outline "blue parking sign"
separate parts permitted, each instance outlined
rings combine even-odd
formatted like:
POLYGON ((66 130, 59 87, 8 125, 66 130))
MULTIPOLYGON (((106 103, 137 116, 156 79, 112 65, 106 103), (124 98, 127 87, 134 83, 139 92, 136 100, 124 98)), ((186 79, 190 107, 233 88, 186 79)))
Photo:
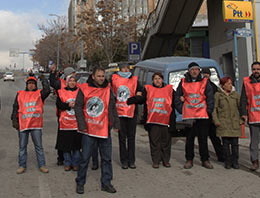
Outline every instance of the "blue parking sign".
POLYGON ((128 49, 128 55, 129 55, 128 57, 129 61, 139 61, 140 59, 141 47, 140 42, 129 42, 128 49))

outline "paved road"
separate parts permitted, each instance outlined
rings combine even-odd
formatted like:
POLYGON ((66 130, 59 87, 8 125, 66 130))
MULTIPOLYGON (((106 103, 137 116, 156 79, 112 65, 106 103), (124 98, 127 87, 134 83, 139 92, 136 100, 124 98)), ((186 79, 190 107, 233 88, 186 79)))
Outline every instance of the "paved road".
POLYGON ((10 116, 13 102, 16 92, 20 89, 24 89, 25 81, 21 76, 15 82, 4 82, 0 79, 0 93, 2 100, 2 109, 0 115, 1 134, 0 143, 0 198, 7 198, 11 197, 20 198, 39 198, 90 197, 105 198, 109 197, 118 198, 170 198, 174 197, 178 198, 203 197, 208 198, 231 197, 242 198, 246 197, 257 198, 260 196, 260 183, 259 172, 252 173, 248 169, 249 165, 248 139, 240 139, 240 161, 241 169, 237 170, 226 170, 221 163, 217 162, 214 153, 211 153, 211 160, 214 166, 214 170, 208 170, 201 167, 197 149, 196 154, 195 164, 192 169, 188 170, 183 169, 184 160, 184 138, 173 139, 171 163, 172 168, 165 168, 161 165, 159 169, 152 169, 151 163, 147 133, 139 125, 137 130, 136 151, 136 170, 121 170, 119 162, 118 143, 117 134, 113 133, 113 164, 114 176, 113 183, 118 192, 115 194, 110 194, 100 191, 100 169, 96 171, 90 170, 87 179, 84 196, 75 194, 75 172, 64 172, 63 167, 56 166, 56 152, 54 148, 56 137, 56 129, 57 127, 55 113, 54 101, 50 96, 45 103, 43 138, 43 143, 45 151, 46 159, 50 172, 49 174, 40 173, 37 167, 33 145, 30 139, 28 147, 28 165, 26 173, 21 175, 16 174, 17 165, 18 139, 17 133, 11 126, 10 116))

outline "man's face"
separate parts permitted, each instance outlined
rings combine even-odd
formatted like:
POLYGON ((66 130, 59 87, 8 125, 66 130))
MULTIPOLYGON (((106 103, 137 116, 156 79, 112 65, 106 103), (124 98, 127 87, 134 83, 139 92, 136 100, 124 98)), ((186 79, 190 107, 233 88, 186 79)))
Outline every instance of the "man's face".
POLYGON ((30 91, 34 91, 32 90, 36 89, 36 86, 34 81, 28 81, 27 84, 27 89, 30 91))
POLYGON ((102 70, 97 70, 93 76, 92 74, 92 79, 94 80, 95 84, 99 85, 97 86, 102 86, 105 80, 105 72, 102 70))
POLYGON ((196 67, 192 68, 189 70, 189 72, 192 78, 197 78, 200 72, 200 69, 196 67))
POLYGON ((260 78, 260 65, 258 64, 256 64, 252 66, 252 72, 253 76, 257 79, 260 78))

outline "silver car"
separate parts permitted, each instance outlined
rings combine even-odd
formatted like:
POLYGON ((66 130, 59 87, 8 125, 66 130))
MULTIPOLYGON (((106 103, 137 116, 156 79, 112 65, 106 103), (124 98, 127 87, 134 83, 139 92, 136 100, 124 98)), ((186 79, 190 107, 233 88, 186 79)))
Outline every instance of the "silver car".
POLYGON ((3 77, 4 77, 3 80, 6 81, 15 81, 13 72, 6 72, 3 77))

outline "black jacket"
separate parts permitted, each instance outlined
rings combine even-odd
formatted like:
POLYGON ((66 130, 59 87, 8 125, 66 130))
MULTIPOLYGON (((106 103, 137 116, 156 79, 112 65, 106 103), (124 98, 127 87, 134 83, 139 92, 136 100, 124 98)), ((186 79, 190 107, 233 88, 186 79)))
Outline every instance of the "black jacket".
MULTIPOLYGON (((145 122, 145 128, 148 132, 151 124, 152 125, 153 124, 148 123, 148 124, 146 123, 148 114, 147 111, 147 106, 146 102, 147 98, 147 92, 145 88, 143 90, 142 96, 135 96, 131 97, 127 100, 127 104, 129 105, 134 104, 144 104, 144 115, 143 115, 145 122)), ((176 120, 175 109, 174 100, 175 96, 175 92, 173 89, 172 103, 171 108, 172 106, 172 113, 171 111, 169 126, 170 124, 169 131, 172 132, 176 130, 176 120)), ((155 87, 157 87, 154 84, 152 85, 155 87)), ((166 84, 163 84, 163 88, 165 85, 166 84)))
MULTIPOLYGON (((86 129, 86 126, 85 119, 83 111, 84 105, 84 95, 81 89, 79 89, 78 96, 77 94, 75 105, 75 113, 77 120, 79 130, 82 131, 86 129)), ((109 122, 110 122, 112 127, 116 129, 120 129, 120 124, 116 107, 115 98, 111 87, 110 93, 110 97, 109 101, 108 112, 109 122)), ((91 75, 90 75, 87 81, 88 85, 92 87, 97 87, 94 83, 91 75)), ((108 82, 106 79, 102 86, 102 88, 104 88, 108 86, 108 82)))
MULTIPOLYGON (((44 101, 49 95, 51 91, 50 90, 49 84, 47 79, 43 78, 42 83, 42 87, 43 87, 40 93, 41 93, 41 98, 43 102, 44 102, 44 101)), ((11 116, 11 120, 16 120, 19 124, 18 119, 18 112, 19 108, 18 99, 17 101, 18 94, 17 94, 13 104, 13 108, 11 116)), ((26 91, 28 91, 27 86, 25 90, 26 91)), ((38 88, 34 89, 36 90, 32 90, 34 91, 38 90, 38 88)))
MULTIPOLYGON (((240 112, 241 116, 248 115, 247 109, 246 109, 248 101, 245 88, 244 83, 243 84, 241 93, 240 104, 240 112)), ((260 85, 260 79, 257 80, 252 74, 250 77, 250 83, 259 83, 259 87, 260 85)))
POLYGON ((58 90, 61 88, 61 82, 56 76, 56 72, 54 73, 50 72, 49 80, 50 82, 50 86, 57 91, 58 90))
MULTIPOLYGON (((214 95, 213 90, 210 84, 210 82, 208 79, 206 86, 205 92, 207 108, 207 112, 210 117, 214 109, 214 95)), ((182 81, 181 81, 178 86, 175 97, 175 106, 177 110, 181 115, 182 113, 183 103, 180 99, 181 96, 183 96, 182 81)), ((188 71, 185 75, 185 80, 189 83, 193 83, 192 78, 188 71)), ((196 82, 202 81, 203 79, 200 73, 195 81, 196 82)))

